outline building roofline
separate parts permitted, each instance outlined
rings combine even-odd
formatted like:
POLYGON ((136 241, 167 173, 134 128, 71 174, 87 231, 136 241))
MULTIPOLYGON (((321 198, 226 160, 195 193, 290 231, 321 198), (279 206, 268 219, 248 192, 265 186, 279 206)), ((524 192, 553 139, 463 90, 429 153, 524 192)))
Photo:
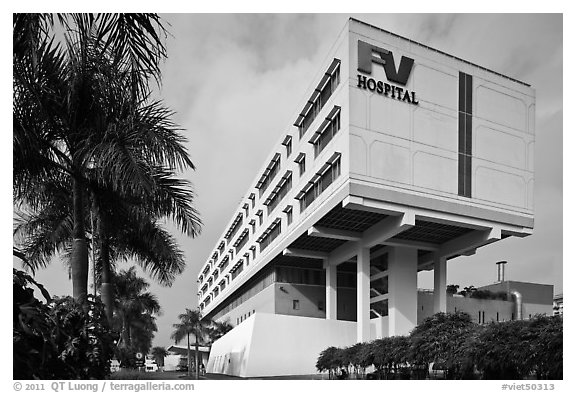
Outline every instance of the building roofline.
POLYGON ((531 85, 527 83, 513 78, 495 71, 471 62, 426 45, 405 37, 381 28, 370 24, 352 17, 348 19, 364 25, 365 25, 383 32, 395 37, 402 39, 427 49, 441 54, 481 69, 488 72, 510 80, 528 87, 531 87, 531 85))

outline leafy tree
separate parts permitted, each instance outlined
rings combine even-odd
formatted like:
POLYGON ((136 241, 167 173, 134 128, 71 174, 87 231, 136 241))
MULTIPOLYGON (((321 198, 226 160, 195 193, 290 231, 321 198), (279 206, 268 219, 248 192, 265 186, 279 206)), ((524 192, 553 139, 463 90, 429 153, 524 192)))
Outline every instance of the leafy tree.
POLYGON ((186 311, 178 316, 180 322, 173 325, 174 330, 171 336, 177 344, 186 337, 187 339, 188 376, 190 375, 191 369, 190 342, 190 333, 195 337, 195 369, 197 379, 199 374, 199 345, 209 333, 210 322, 202 319, 201 313, 197 310, 193 311, 187 308, 186 311))
POLYGON ((458 291, 459 285, 451 284, 446 286, 446 291, 449 296, 453 296, 454 294, 458 293, 458 291))
POLYGON ((90 297, 82 304, 70 297, 52 299, 44 288, 25 273, 13 269, 13 379, 104 379, 110 372, 110 360, 113 354, 114 338, 105 318, 102 303, 90 297), (44 303, 34 297, 34 293, 30 285, 38 286, 47 303, 44 303))
POLYGON ((475 286, 471 285, 470 286, 464 287, 464 289, 463 290, 459 292, 459 294, 466 297, 470 297, 471 294, 477 290, 477 289, 475 286))

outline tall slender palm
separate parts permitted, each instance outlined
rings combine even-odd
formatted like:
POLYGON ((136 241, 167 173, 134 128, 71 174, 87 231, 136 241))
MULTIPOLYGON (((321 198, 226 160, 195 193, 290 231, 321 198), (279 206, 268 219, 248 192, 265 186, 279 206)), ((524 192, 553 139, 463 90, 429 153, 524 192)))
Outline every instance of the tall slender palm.
POLYGON ((191 364, 190 349, 190 333, 195 337, 195 374, 197 379, 200 371, 199 364, 199 347, 200 343, 208 333, 210 323, 202 319, 199 311, 186 308, 186 311, 178 316, 180 322, 173 325, 174 330, 171 336, 177 344, 186 337, 187 339, 188 374, 190 375, 191 364))
POLYGON ((168 138, 158 138, 160 130, 152 128, 139 130, 138 135, 163 140, 147 146, 146 140, 135 138, 140 143, 124 144, 122 137, 137 133, 131 125, 140 115, 157 111, 160 107, 158 103, 147 104, 150 78, 159 80, 159 63, 166 53, 160 36, 166 33, 158 17, 152 14, 110 15, 74 14, 57 16, 64 29, 63 45, 54 38, 53 17, 37 14, 15 14, 13 22, 14 54, 13 58, 14 188, 14 200, 37 210, 41 202, 35 197, 35 186, 45 181, 69 179, 72 198, 72 235, 71 260, 74 298, 83 299, 87 293, 88 257, 85 229, 85 207, 88 193, 89 173, 95 175, 98 182, 107 185, 124 196, 153 193, 154 179, 152 168, 194 168, 182 144, 183 139, 175 132, 168 138))

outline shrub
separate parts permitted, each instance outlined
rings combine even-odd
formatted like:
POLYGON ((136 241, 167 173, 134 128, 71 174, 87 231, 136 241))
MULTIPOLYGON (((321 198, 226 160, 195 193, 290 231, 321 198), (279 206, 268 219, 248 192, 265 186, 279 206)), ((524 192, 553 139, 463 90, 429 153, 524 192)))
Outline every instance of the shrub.
POLYGON ((432 363, 445 371, 445 377, 452 379, 460 377, 468 365, 465 357, 456 356, 458 353, 464 355, 462 348, 466 345, 466 341, 475 325, 472 321, 469 314, 461 312, 454 313, 437 313, 426 319, 411 332, 410 337, 410 361, 420 369, 428 369, 428 365, 432 363))
POLYGON ((474 379, 476 369, 483 379, 523 379, 535 375, 539 379, 563 379, 563 322, 561 316, 547 317, 539 315, 529 320, 511 321, 481 325, 473 323, 469 314, 458 312, 453 314, 438 313, 425 320, 413 330, 409 336, 397 336, 378 339, 368 343, 361 343, 344 349, 331 347, 322 352, 317 363, 318 371, 330 371, 330 377, 343 367, 353 366, 358 370, 363 370, 371 364, 375 367, 375 372, 368 377, 389 379, 394 378, 406 379, 411 377, 417 379, 426 378, 430 364, 434 362, 434 368, 444 370, 445 378, 474 379))
POLYGON ((110 362, 113 352, 113 336, 107 324, 102 303, 90 297, 85 303, 79 303, 70 297, 51 299, 47 291, 27 274, 13 269, 13 379, 104 379, 110 372, 110 362), (45 298, 46 304, 35 298, 31 285, 38 287, 45 298))
POLYGON ((328 371, 329 375, 329 379, 332 379, 334 372, 338 367, 337 362, 338 364, 337 355, 339 349, 335 347, 329 347, 320 353, 319 357, 316 363, 316 369, 320 372, 328 371))
POLYGON ((500 323, 491 323, 485 326, 480 333, 474 349, 476 366, 481 373, 483 379, 519 379, 526 378, 530 373, 532 367, 527 361, 530 355, 530 341, 527 336, 531 335, 526 331, 527 321, 507 321, 500 323))
POLYGON ((546 317, 541 315, 538 315, 527 322, 527 329, 530 333, 530 346, 529 357, 526 361, 530 364, 538 379, 563 379, 563 320, 561 316, 546 317))

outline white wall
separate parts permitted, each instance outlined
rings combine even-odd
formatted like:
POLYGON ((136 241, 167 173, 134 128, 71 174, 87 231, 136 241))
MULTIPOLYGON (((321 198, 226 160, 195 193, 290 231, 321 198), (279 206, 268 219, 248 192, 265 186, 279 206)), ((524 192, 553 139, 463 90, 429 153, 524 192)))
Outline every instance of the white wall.
POLYGON ((320 352, 330 346, 344 347, 356 343, 356 323, 353 322, 261 313, 257 313, 214 343, 210 356, 207 369, 207 373, 220 373, 244 377, 263 376, 299 375, 316 374, 315 364, 320 352))
POLYGON ((375 187, 395 189, 399 191, 452 201, 461 204, 470 204, 489 209, 495 208, 525 215, 533 215, 535 93, 533 89, 456 59, 428 49, 370 27, 350 21, 350 72, 349 86, 350 108, 350 177, 375 187), (420 105, 403 102, 357 87, 359 74, 398 86, 388 81, 381 65, 373 64, 371 76, 357 71, 357 43, 358 39, 392 51, 397 68, 403 55, 414 59, 414 66, 405 88, 416 93, 420 105), (473 83, 472 156, 472 198, 458 197, 458 81, 460 71, 472 75, 473 83))

